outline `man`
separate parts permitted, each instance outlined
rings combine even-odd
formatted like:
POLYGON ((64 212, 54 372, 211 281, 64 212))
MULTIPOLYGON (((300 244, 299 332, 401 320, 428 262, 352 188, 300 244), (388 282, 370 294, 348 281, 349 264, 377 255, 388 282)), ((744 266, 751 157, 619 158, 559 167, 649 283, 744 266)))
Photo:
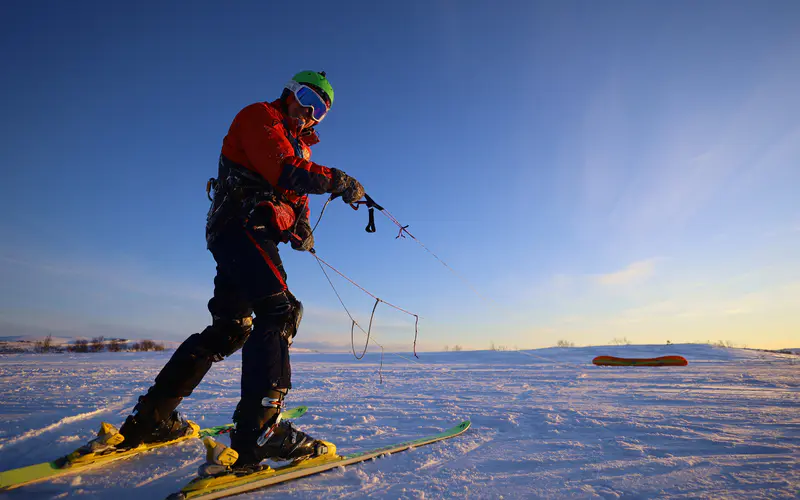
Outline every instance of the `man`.
POLYGON ((187 423, 175 409, 184 397, 189 396, 213 364, 242 348, 241 399, 233 415, 235 428, 231 435, 231 448, 239 454, 235 467, 255 466, 265 458, 294 459, 316 454, 321 442, 296 429, 291 422, 278 420, 284 398, 291 387, 289 347, 300 323, 303 307, 287 288, 286 275, 278 251, 278 244, 289 242, 294 249, 304 251, 313 248, 314 240, 310 226, 307 194, 339 194, 346 203, 354 202, 365 196, 361 183, 339 170, 310 162, 310 146, 319 142, 314 128, 325 116, 333 102, 333 90, 324 72, 304 71, 294 76, 276 101, 251 104, 237 113, 223 142, 217 179, 208 181, 215 191, 206 226, 207 245, 217 264, 214 295, 208 303, 212 324, 184 341, 158 375, 146 394, 142 396, 119 432, 125 437, 121 447, 133 447, 145 442, 156 442, 173 439, 186 431, 187 423))

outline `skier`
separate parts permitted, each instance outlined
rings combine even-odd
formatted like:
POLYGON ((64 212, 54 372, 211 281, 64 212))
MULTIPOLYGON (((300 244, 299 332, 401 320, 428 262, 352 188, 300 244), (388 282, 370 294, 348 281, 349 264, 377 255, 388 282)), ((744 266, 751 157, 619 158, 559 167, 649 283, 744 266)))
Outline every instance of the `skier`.
MULTIPOLYGON (((248 105, 236 115, 223 142, 216 179, 208 181, 214 193, 206 228, 207 247, 217 262, 214 293, 208 304, 213 324, 187 338, 156 377, 155 382, 139 400, 119 431, 125 439, 118 447, 130 447, 175 439, 187 431, 188 422, 175 410, 183 398, 189 396, 213 364, 242 348, 241 398, 232 417, 236 427, 231 434, 231 448, 237 452, 236 467, 253 467, 266 458, 286 460, 316 455, 321 442, 300 431, 290 421, 278 421, 283 401, 291 386, 289 347, 301 321, 303 306, 288 289, 277 244, 289 242, 294 250, 306 251, 313 248, 314 240, 309 222, 308 194, 339 194, 345 203, 352 203, 365 196, 363 185, 342 171, 310 162, 310 147, 320 141, 314 128, 325 116, 333 103, 334 91, 324 72, 304 71, 293 76, 277 100, 248 105)), ((218 456, 222 450, 211 448, 210 461, 225 464, 218 456)))

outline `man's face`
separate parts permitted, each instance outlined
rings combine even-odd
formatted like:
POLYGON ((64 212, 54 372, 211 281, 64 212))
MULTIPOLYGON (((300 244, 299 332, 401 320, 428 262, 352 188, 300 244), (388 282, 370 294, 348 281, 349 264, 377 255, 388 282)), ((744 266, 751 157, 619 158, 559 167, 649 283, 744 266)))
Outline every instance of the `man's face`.
POLYGON ((301 105, 291 93, 288 100, 288 114, 290 118, 297 121, 300 129, 310 128, 316 124, 312 117, 312 109, 301 105))

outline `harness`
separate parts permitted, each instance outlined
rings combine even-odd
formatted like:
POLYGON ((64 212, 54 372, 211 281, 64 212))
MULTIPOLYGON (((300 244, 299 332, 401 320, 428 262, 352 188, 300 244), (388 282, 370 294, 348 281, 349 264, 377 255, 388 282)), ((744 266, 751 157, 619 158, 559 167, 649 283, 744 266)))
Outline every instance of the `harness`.
MULTIPOLYGON (((278 194, 270 184, 260 176, 242 166, 231 161, 223 155, 219 157, 219 177, 209 179, 206 186, 206 193, 211 205, 207 215, 206 234, 207 243, 211 243, 222 228, 234 222, 242 228, 249 223, 257 208, 282 202, 288 204, 288 200, 282 195, 278 194)), ((263 229, 259 225, 256 229, 263 229)))
MULTIPOLYGON (((207 216, 206 235, 207 243, 211 243, 219 231, 233 221, 242 226, 250 224, 253 229, 265 231, 281 241, 288 242, 292 236, 292 232, 305 207, 297 207, 282 193, 278 192, 262 176, 233 161, 220 154, 218 178, 209 178, 206 187, 206 193, 211 205, 207 216), (256 213, 261 207, 269 217, 269 223, 258 216, 261 212, 256 213)), ((283 122, 284 135, 291 145, 295 155, 301 158, 306 158, 306 152, 300 138, 294 137, 289 131, 289 123, 283 122)), ((272 125, 276 127, 280 122, 276 120, 272 125)))

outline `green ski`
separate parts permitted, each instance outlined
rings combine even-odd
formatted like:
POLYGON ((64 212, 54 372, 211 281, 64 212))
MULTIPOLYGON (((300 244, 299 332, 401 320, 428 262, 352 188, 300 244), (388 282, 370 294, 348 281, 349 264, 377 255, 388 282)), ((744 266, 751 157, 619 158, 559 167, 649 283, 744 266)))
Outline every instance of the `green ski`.
MULTIPOLYGON (((228 433, 233 429, 234 425, 233 423, 223 425, 199 430, 199 438, 203 438, 209 436, 216 436, 228 433)), ((301 417, 308 411, 308 407, 304 406, 300 406, 291 410, 287 410, 281 413, 281 420, 293 419, 301 417)))
MULTIPOLYGON (((132 449, 120 450, 108 450, 104 452, 85 454, 79 455, 75 452, 52 461, 0 472, 0 491, 9 490, 26 485, 62 476, 81 472, 133 457, 150 450, 176 444, 194 438, 203 438, 207 436, 214 436, 230 432, 234 424, 228 424, 200 430, 198 425, 190 421, 190 430, 186 435, 174 440, 155 444, 144 444, 132 449)), ((305 406, 301 406, 282 413, 282 419, 293 419, 304 415, 309 409, 305 406)))
POLYGON ((198 477, 191 481, 180 491, 169 496, 167 500, 187 500, 197 498, 208 500, 222 498, 247 492, 280 483, 320 473, 328 470, 361 462, 389 453, 393 453, 455 437, 465 432, 470 426, 470 421, 465 421, 438 434, 383 447, 342 456, 331 454, 293 462, 287 465, 275 468, 268 467, 261 471, 240 475, 233 473, 210 477, 198 477))

